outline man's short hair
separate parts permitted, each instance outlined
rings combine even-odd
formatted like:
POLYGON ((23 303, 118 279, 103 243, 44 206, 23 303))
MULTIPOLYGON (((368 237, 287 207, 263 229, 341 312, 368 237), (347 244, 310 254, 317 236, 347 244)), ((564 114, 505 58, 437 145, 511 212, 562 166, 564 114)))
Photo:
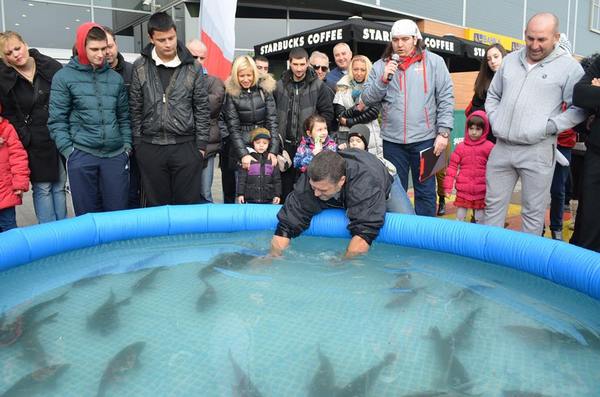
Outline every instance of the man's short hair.
POLYGON ((308 61, 309 56, 307 52, 304 48, 300 47, 296 47, 291 50, 289 54, 289 60, 296 59, 300 59, 304 58, 308 61))
POLYGON ((350 47, 347 43, 343 42, 340 42, 333 47, 333 51, 335 51, 337 49, 341 49, 341 48, 345 49, 349 52, 352 53, 352 51, 350 47))
POLYGON ((528 29, 529 25, 534 18, 543 17, 550 17, 553 21, 553 33, 557 34, 560 33, 559 19, 554 13, 548 12, 542 12, 534 14, 532 17, 531 16, 527 22, 526 26, 526 30, 528 29))
POLYGON ((85 44, 86 46, 89 41, 106 41, 107 39, 107 34, 103 29, 103 28, 97 26, 93 26, 88 32, 85 39, 85 44))
POLYGON ((342 156, 335 152, 329 151, 322 151, 316 155, 311 162, 308 167, 307 173, 310 180, 317 182, 328 180, 333 183, 339 182, 342 177, 346 175, 346 163, 342 156))
POLYGON ((112 37, 113 41, 117 42, 116 41, 116 39, 114 31, 109 27, 107 26, 102 26, 102 28, 106 33, 112 37))
POLYGON ((311 64, 314 64, 314 59, 316 58, 320 58, 324 59, 327 63, 326 67, 327 66, 329 65, 329 57, 325 53, 318 51, 313 51, 310 56, 309 60, 311 64))
POLYGON ((176 32, 176 26, 171 16, 165 12, 155 12, 150 18, 148 22, 147 30, 150 37, 152 37, 155 31, 166 32, 173 28, 176 32))
POLYGON ((260 55, 255 55, 253 58, 253 59, 255 62, 258 61, 269 63, 269 59, 264 56, 260 55))

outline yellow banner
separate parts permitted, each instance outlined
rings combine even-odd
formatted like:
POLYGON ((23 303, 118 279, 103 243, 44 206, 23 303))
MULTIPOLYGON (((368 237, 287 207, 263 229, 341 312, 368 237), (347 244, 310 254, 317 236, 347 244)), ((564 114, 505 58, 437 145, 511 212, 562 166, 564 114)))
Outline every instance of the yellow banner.
POLYGON ((511 51, 517 50, 525 45, 525 42, 522 40, 481 30, 469 28, 465 30, 465 38, 473 41, 487 45, 495 44, 496 43, 500 43, 506 50, 511 51))

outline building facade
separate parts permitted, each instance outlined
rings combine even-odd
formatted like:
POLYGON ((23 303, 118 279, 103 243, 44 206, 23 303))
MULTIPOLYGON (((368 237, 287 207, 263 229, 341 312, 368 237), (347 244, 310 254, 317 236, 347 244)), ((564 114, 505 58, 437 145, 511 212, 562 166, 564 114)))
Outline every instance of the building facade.
MULTIPOLYGON (((584 56, 600 51, 600 0, 507 0, 499 1, 477 0, 283 0, 243 0, 238 2, 238 9, 236 21, 236 53, 252 53, 254 45, 359 15, 365 19, 383 22, 392 22, 401 17, 442 23, 450 34, 455 34, 455 28, 463 29, 466 39, 488 43, 499 40, 514 41, 522 40, 524 27, 527 19, 537 12, 548 11, 557 15, 561 24, 561 31, 567 34, 575 53, 584 56)), ((198 20, 200 1, 212 2, 218 7, 219 0, 198 0, 194 1, 168 0, 0 0, 0 19, 2 31, 15 30, 22 34, 32 47, 69 51, 74 41, 74 31, 80 23, 90 20, 113 28, 117 32, 120 48, 127 53, 138 53, 147 42, 146 21, 153 10, 164 10, 172 14, 177 24, 180 38, 186 40, 197 37, 199 31, 198 20)), ((443 31, 430 32, 442 36, 443 31)))

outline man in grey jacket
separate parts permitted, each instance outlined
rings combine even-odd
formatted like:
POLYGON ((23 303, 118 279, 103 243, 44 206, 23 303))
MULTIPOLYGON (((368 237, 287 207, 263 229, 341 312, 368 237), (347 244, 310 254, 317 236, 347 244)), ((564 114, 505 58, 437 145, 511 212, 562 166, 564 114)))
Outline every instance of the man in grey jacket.
POLYGON ((573 127, 585 119, 584 111, 572 105, 573 86, 583 75, 583 69, 566 50, 558 45, 560 35, 558 18, 551 13, 541 13, 533 16, 528 22, 525 32, 526 47, 505 57, 501 68, 497 71, 489 88, 485 106, 497 142, 489 157, 486 176, 486 205, 483 223, 503 227, 512 192, 519 177, 522 185, 522 231, 540 235, 543 230, 544 220, 555 164, 557 133, 573 127), (563 102, 568 108, 562 113, 563 102))
POLYGON ((392 40, 381 59, 374 64, 361 97, 366 106, 382 106, 382 119, 381 134, 383 141, 383 155, 395 166, 404 189, 408 189, 408 175, 411 170, 415 194, 415 211, 417 215, 435 216, 436 194, 435 178, 430 178, 423 181, 419 181, 420 159, 420 152, 433 146, 435 154, 439 155, 446 149, 453 126, 454 97, 452 80, 443 58, 424 49, 422 35, 414 21, 405 19, 394 22, 391 31, 392 40))

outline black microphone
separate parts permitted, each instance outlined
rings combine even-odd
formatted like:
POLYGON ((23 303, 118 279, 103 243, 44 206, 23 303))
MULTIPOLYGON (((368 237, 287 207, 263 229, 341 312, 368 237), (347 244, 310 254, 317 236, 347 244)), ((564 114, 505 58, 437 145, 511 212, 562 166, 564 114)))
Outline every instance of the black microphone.
MULTIPOLYGON (((397 65, 398 61, 399 63, 400 57, 398 54, 394 53, 391 57, 391 61, 396 63, 397 65)), ((389 73, 387 77, 387 81, 389 82, 393 79, 394 73, 389 73)))

